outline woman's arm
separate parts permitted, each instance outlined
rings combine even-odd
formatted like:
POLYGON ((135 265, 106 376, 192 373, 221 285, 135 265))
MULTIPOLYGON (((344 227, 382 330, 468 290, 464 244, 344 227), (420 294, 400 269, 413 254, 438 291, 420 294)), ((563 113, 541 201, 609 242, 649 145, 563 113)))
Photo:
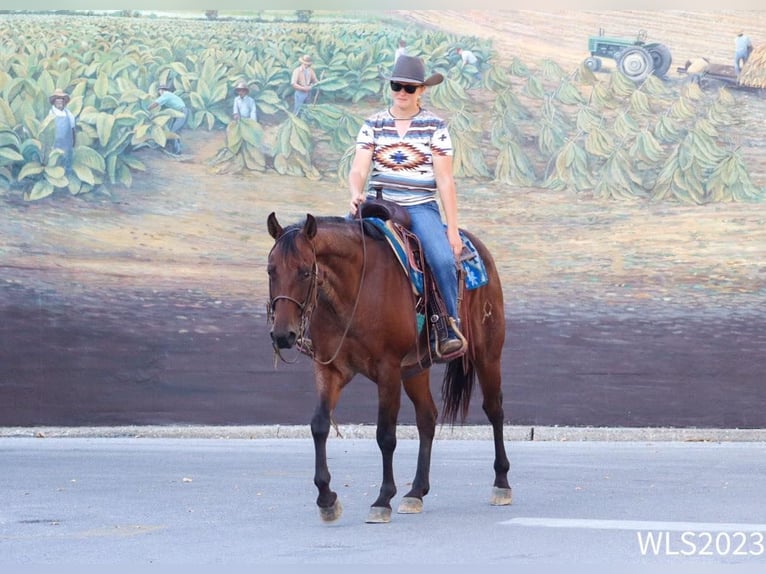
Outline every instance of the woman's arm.
POLYGON ((373 153, 372 149, 364 148, 357 148, 348 177, 351 197, 350 204, 350 211, 352 215, 356 215, 359 205, 365 200, 366 194, 364 186, 369 174, 371 168, 373 153))
POLYGON ((452 157, 445 155, 432 155, 434 174, 441 202, 445 215, 447 227, 447 236, 455 257, 458 258, 462 250, 462 242, 459 235, 458 228, 457 194, 452 169, 452 157))

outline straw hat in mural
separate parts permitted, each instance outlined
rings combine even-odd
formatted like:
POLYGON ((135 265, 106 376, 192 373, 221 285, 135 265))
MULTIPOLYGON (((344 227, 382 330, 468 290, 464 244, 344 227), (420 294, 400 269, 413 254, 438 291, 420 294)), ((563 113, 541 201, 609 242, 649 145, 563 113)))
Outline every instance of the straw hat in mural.
POLYGON ((249 92, 250 90, 249 86, 248 85, 245 81, 241 80, 234 87, 234 91, 237 92, 242 91, 249 92))
POLYGON ((49 101, 52 105, 57 98, 63 98, 66 105, 70 100, 70 96, 65 92, 61 89, 56 89, 49 97, 49 101))

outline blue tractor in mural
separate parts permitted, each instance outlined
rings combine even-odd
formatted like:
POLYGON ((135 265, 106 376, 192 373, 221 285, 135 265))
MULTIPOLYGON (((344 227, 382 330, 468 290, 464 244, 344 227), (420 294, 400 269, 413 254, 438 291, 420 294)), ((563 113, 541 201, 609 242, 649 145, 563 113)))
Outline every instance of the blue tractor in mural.
POLYGON ((588 50, 591 54, 583 63, 593 71, 599 71, 602 66, 602 59, 606 58, 614 60, 618 69, 626 76, 636 82, 643 81, 652 73, 659 77, 665 76, 671 66, 672 56, 668 47, 660 43, 647 43, 647 31, 641 29, 635 38, 607 37, 602 27, 597 35, 588 38, 588 50))

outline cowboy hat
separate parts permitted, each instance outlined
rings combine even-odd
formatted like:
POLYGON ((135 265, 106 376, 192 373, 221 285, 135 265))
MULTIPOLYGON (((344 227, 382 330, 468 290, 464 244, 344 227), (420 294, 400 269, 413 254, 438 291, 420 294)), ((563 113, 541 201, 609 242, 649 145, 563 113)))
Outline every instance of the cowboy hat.
POLYGON ((61 89, 56 89, 53 93, 49 98, 49 101, 52 105, 56 99, 61 98, 65 100, 65 103, 68 103, 70 100, 70 96, 65 92, 61 89))
POLYGON ((386 79, 391 81, 408 83, 429 86, 437 85, 442 82, 444 78, 442 74, 438 73, 433 74, 425 79, 425 66, 422 59, 417 57, 402 55, 396 61, 392 73, 386 79))
POLYGON ((250 89, 248 85, 245 81, 241 80, 234 87, 234 91, 238 91, 243 90, 247 92, 249 92, 250 89))
POLYGON ((299 58, 300 63, 310 65, 313 63, 312 57, 308 55, 304 55, 299 58))

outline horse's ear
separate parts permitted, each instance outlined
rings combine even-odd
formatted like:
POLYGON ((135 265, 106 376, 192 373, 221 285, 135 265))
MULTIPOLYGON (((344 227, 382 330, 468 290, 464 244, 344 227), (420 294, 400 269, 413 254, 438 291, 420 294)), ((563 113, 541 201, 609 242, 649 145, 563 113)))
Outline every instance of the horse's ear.
POLYGON ((312 239, 315 237, 317 230, 317 223, 315 218, 312 214, 307 214, 305 223, 303 231, 308 238, 308 239, 312 239))
POLYGON ((267 225, 269 234, 276 240, 283 234, 283 228, 279 223, 275 214, 275 212, 271 212, 267 219, 267 225))

